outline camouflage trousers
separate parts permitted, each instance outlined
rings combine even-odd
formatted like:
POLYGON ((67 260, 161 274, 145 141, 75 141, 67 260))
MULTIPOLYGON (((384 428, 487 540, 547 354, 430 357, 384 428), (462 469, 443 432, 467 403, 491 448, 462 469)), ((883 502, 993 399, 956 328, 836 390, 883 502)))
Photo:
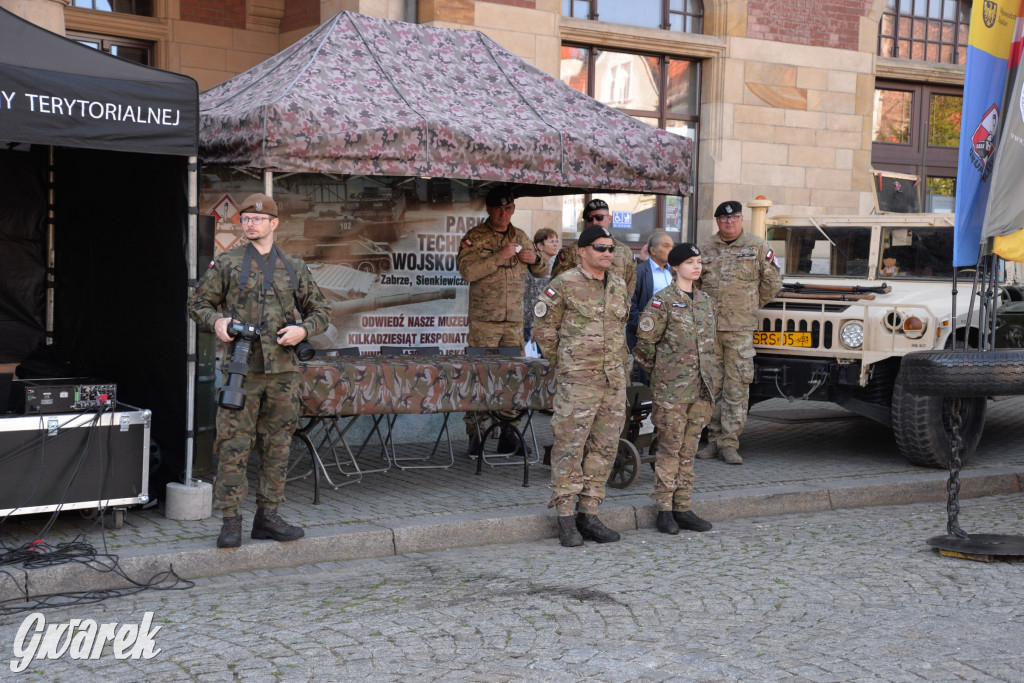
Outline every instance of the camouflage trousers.
POLYGON ((579 513, 595 514, 605 497, 605 485, 616 457, 619 439, 625 419, 625 387, 597 387, 589 385, 559 382, 554 399, 551 429, 554 441, 551 452, 552 485, 553 493, 547 507, 555 507, 559 516, 573 515, 575 498, 579 497, 579 513))
MULTIPOLYGON (((523 322, 501 322, 471 321, 467 342, 467 346, 477 348, 508 347, 518 347, 523 353, 523 322)), ((465 413, 464 419, 466 434, 471 437, 477 433, 477 423, 482 437, 490 421, 490 416, 488 412, 465 413)), ((513 413, 502 413, 503 417, 509 418, 514 417, 513 413)), ((518 420, 511 420, 511 424, 518 424, 518 420)))
POLYGON ((724 377, 721 399, 715 402, 709 426, 709 442, 717 442, 718 447, 739 448, 739 437, 746 423, 749 398, 749 386, 754 376, 754 360, 755 352, 752 341, 752 333, 748 331, 738 332, 717 332, 716 343, 716 350, 720 373, 724 377))
POLYGON ((652 412, 652 421, 658 431, 658 447, 655 466, 656 481, 651 496, 656 502, 658 511, 686 511, 690 509, 690 503, 694 482, 693 461, 704 425, 708 422, 711 412, 711 402, 709 399, 667 408, 655 403, 652 412))
POLYGON ((257 506, 276 508, 282 502, 292 435, 296 429, 300 408, 300 378, 297 372, 267 374, 251 372, 242 383, 247 395, 243 409, 236 411, 219 407, 217 413, 215 451, 218 457, 218 469, 214 487, 214 508, 223 510, 226 517, 238 515, 248 492, 247 463, 250 454, 255 448, 259 455, 257 494, 257 506))

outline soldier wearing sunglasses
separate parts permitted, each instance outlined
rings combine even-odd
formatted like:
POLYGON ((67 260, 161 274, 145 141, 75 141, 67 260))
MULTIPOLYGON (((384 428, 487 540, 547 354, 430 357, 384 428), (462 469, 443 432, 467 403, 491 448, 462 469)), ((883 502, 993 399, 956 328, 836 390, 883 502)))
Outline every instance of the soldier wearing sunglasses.
MULTIPOLYGON (((631 249, 623 243, 612 238, 615 249, 610 270, 624 280, 631 298, 635 289, 636 269, 636 263, 631 249)), ((602 228, 610 234, 612 219, 608 204, 602 199, 593 199, 584 206, 583 217, 584 228, 594 225, 602 228)), ((576 267, 580 262, 576 247, 569 246, 561 248, 551 268, 551 279, 576 267)))
POLYGON ((605 497, 605 485, 617 453, 619 435, 623 427, 628 353, 625 343, 625 324, 629 311, 630 297, 624 280, 612 270, 616 244, 604 227, 589 224, 583 231, 575 247, 579 265, 553 279, 536 301, 534 336, 543 354, 558 371, 551 426, 554 442, 551 452, 552 496, 547 506, 557 509, 560 542, 565 547, 582 546, 584 539, 605 543, 619 540, 619 534, 603 525, 596 513, 605 497), (573 515, 578 501, 578 515, 573 515))

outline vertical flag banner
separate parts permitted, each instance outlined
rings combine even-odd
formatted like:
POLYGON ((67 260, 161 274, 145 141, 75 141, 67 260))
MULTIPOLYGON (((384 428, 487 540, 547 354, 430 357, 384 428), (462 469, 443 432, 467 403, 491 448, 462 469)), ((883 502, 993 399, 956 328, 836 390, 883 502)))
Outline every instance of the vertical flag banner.
POLYGON ((1004 113, 997 139, 996 156, 982 232, 982 238, 994 237, 993 251, 1007 260, 1024 262, 1024 195, 1021 191, 1021 180, 1024 176, 1024 69, 1020 69, 1022 50, 1024 43, 1024 0, 1018 0, 1017 17, 1010 54, 1006 93, 1003 99, 1004 113))
POLYGON ((981 0, 973 3, 971 15, 962 110, 955 211, 953 266, 974 266, 978 260, 984 218, 996 152, 996 135, 1004 114, 1001 110, 1012 41, 1020 0, 981 0))

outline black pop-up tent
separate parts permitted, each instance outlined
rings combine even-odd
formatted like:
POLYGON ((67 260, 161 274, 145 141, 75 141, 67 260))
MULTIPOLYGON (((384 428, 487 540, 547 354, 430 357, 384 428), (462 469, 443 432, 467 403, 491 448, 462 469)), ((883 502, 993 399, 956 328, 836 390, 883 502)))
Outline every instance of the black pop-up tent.
POLYGON ((118 383, 118 400, 153 411, 153 436, 162 451, 162 465, 151 473, 151 492, 162 491, 166 482, 179 481, 185 467, 188 403, 186 298, 190 255, 194 255, 195 169, 198 134, 198 90, 194 79, 128 62, 67 40, 0 9, 0 187, 4 187, 0 208, 0 363, 22 363, 23 373, 54 376, 82 374, 118 383))

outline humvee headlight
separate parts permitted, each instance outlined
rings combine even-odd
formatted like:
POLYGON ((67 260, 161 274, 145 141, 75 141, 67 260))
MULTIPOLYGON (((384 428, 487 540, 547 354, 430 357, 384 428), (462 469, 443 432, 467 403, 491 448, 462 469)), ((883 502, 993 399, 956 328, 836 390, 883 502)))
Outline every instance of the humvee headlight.
POLYGON ((924 335, 926 326, 923 320, 916 316, 909 316, 904 322, 903 327, 903 331, 906 337, 913 339, 918 339, 924 335))
POLYGON ((844 324, 840 330, 840 340, 847 348, 854 349, 861 347, 864 340, 864 332, 862 323, 858 321, 851 321, 844 324))

